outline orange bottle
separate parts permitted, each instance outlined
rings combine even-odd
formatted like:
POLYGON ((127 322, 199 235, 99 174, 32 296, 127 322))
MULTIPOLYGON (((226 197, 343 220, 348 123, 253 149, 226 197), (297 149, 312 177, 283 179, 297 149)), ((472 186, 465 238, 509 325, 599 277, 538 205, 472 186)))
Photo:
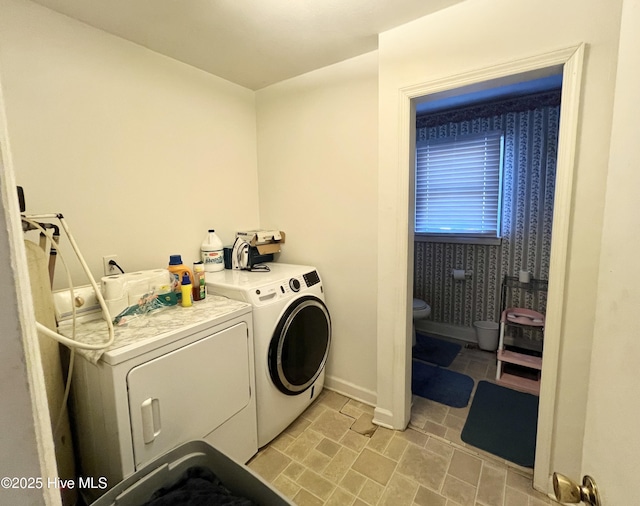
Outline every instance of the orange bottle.
POLYGON ((182 263, 181 255, 171 255, 168 267, 171 277, 171 288, 176 294, 179 305, 182 300, 181 284, 184 274, 187 274, 192 285, 193 283, 193 274, 189 268, 182 263))

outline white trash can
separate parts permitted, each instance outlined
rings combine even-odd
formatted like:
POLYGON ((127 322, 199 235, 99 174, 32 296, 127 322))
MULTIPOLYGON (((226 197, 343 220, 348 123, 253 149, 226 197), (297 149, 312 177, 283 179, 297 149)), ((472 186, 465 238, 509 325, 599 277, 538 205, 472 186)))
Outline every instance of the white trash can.
POLYGON ((474 325, 479 348, 486 351, 496 351, 498 347, 499 337, 499 324, 491 321, 475 321, 474 325))

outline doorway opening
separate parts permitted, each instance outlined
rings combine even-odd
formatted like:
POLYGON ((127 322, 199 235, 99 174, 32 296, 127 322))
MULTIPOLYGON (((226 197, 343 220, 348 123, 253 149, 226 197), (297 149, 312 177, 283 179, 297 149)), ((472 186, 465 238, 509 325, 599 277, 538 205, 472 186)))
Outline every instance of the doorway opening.
MULTIPOLYGON (((413 401, 410 426, 474 449, 466 437, 473 423, 466 424, 476 389, 482 380, 538 395, 540 373, 537 365, 542 356, 544 331, 542 326, 505 325, 504 353, 535 362, 536 368, 507 363, 497 372, 498 327, 505 304, 545 313, 547 292, 530 288, 547 282, 549 273, 562 74, 558 72, 544 77, 468 92, 463 87, 444 98, 429 96, 416 100, 416 164, 420 181, 412 195, 415 217, 413 287, 414 296, 431 306, 431 318, 414 320, 419 343, 414 346, 412 368, 428 368, 435 376, 412 377, 413 401), (492 322, 496 328, 494 342, 477 343, 473 322, 492 322), (509 300, 504 300, 503 279, 518 276, 519 271, 527 272, 534 281, 508 291, 509 300), (475 214, 489 215, 495 211, 493 233, 482 236, 468 232, 468 228, 486 226, 475 214), (439 349, 448 347, 447 342, 457 344, 460 351, 451 362, 440 360, 439 349), (491 136, 502 139, 500 151, 488 152, 485 146, 491 136), (447 233, 449 220, 462 231, 447 233), (423 233, 425 222, 440 233, 423 233), (468 403, 460 407, 468 395, 468 403), (443 211, 451 216, 441 217, 443 211)), ((490 443, 484 450, 490 453, 492 448, 526 467, 532 467, 537 417, 528 412, 529 419, 517 421, 529 429, 509 443, 507 435, 497 439, 494 433, 503 421, 497 413, 495 423, 480 429, 488 434, 475 439, 490 443)), ((505 413, 505 423, 511 424, 517 415, 505 413)), ((529 402, 537 404, 537 399, 521 396, 529 402)), ((476 410, 482 409, 480 398, 476 410)), ((502 392, 499 387, 488 391, 502 392)))
POLYGON ((556 381, 558 376, 564 305, 564 280, 567 268, 569 227, 570 223, 577 130, 580 106, 580 92, 584 45, 580 45, 427 82, 419 82, 397 89, 397 95, 389 95, 384 104, 385 118, 381 132, 381 142, 387 151, 379 172, 381 188, 379 207, 386 212, 381 213, 378 227, 381 235, 396 237, 393 248, 379 249, 378 351, 378 398, 374 418, 377 424, 394 428, 404 428, 409 424, 411 408, 411 314, 410 307, 413 289, 414 240, 411 195, 414 191, 412 173, 415 168, 415 130, 410 126, 415 124, 416 105, 424 100, 460 95, 462 89, 466 93, 558 74, 563 75, 561 113, 562 121, 559 127, 558 160, 554 197, 553 238, 550 256, 549 281, 543 359, 545 366, 542 376, 534 474, 534 488, 547 492, 552 458, 552 447, 555 431, 556 381), (397 122, 390 121, 392 112, 397 118, 397 122))

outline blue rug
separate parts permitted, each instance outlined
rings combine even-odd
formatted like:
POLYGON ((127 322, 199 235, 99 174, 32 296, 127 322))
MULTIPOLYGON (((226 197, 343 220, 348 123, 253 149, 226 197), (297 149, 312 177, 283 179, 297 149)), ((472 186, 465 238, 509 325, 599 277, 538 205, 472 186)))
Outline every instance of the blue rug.
POLYGON ((413 358, 441 366, 446 368, 451 364, 462 348, 461 345, 426 335, 416 331, 416 344, 413 348, 413 358))
POLYGON ((412 373, 412 390, 413 394, 453 407, 463 407, 467 406, 474 384, 474 380, 470 377, 466 375, 431 365, 417 360, 413 360, 412 373))
POLYGON ((475 447, 508 460, 524 467, 533 467, 535 455, 539 398, 534 395, 521 392, 507 388, 485 381, 480 381, 473 399, 465 425, 461 434, 461 440, 475 447))

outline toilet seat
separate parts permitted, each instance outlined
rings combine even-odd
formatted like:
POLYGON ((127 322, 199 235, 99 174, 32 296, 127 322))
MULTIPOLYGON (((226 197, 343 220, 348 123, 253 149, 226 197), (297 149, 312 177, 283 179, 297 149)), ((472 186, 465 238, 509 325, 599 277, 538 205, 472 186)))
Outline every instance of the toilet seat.
POLYGON ((414 298, 413 301, 413 319, 421 319, 425 318, 430 315, 431 309, 429 305, 425 301, 420 299, 414 298))
POLYGON ((414 298, 413 301, 413 309, 414 311, 424 309, 428 308, 428 304, 424 301, 420 299, 414 298))

